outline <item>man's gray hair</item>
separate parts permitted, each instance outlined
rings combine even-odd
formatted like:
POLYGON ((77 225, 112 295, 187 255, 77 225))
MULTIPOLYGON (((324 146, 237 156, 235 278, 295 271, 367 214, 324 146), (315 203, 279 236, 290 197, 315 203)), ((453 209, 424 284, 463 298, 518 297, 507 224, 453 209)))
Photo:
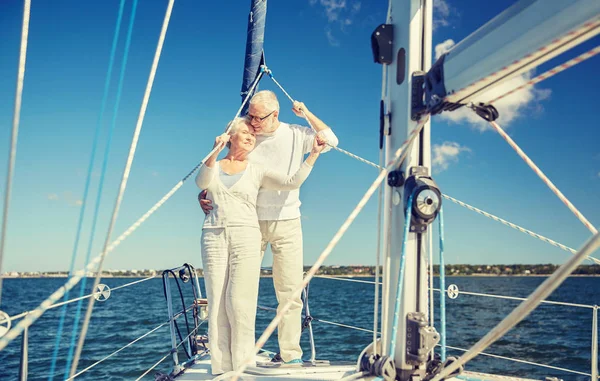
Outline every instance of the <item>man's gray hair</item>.
MULTIPOLYGON (((249 126, 248 119, 245 117, 236 117, 236 118, 229 122, 225 130, 226 132, 228 128, 230 128, 229 133, 230 137, 232 137, 237 134, 241 126, 245 124, 249 126)), ((230 149, 230 142, 228 142, 226 146, 230 149)))
POLYGON ((263 90, 256 93, 250 100, 250 104, 261 104, 269 110, 274 111, 279 111, 279 103, 276 96, 274 92, 269 90, 263 90))

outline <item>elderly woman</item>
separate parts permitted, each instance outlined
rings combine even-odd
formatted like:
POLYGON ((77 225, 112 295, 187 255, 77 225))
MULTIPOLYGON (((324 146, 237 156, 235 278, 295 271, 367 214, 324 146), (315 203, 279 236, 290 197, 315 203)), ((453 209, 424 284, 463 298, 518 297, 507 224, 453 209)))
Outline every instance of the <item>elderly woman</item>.
POLYGON ((207 297, 209 304, 209 340, 211 348, 211 366, 213 375, 237 369, 253 350, 255 337, 255 325, 261 257, 261 236, 256 209, 258 190, 262 187, 275 190, 291 190, 299 188, 309 175, 316 160, 325 146, 325 142, 315 138, 311 152, 297 172, 290 176, 270 170, 248 162, 248 155, 254 148, 256 139, 253 128, 241 117, 232 121, 230 133, 216 137, 214 147, 219 147, 201 168, 196 178, 196 183, 200 189, 208 189, 207 198, 212 201, 213 209, 205 218, 201 240, 203 265, 207 297), (220 161, 215 160, 226 144, 229 148, 227 155, 220 161))

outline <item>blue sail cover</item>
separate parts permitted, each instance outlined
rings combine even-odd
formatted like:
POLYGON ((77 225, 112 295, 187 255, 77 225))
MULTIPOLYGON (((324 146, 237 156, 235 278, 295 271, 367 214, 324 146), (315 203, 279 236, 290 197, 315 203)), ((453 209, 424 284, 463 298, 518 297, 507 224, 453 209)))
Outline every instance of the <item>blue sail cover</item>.
MULTIPOLYGON (((260 71, 260 66, 263 60, 263 53, 264 33, 266 18, 267 0, 251 0, 251 7, 248 20, 247 37, 243 77, 243 81, 241 91, 242 103, 260 71)), ((248 102, 242 111, 242 115, 247 114, 248 102)))

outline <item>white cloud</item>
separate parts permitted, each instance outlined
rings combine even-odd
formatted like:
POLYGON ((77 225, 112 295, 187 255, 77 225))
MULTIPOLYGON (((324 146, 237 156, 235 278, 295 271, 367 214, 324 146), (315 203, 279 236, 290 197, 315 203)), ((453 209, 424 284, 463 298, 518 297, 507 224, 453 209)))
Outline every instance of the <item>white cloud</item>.
POLYGON ((75 198, 72 192, 70 191, 64 191, 66 192, 62 192, 62 197, 55 193, 52 193, 47 195, 47 199, 52 201, 56 201, 60 200, 69 205, 74 206, 81 206, 84 202, 80 199, 75 198))
POLYGON ((432 161, 432 165, 434 169, 438 173, 447 169, 451 163, 456 163, 461 152, 469 152, 471 151, 468 147, 462 146, 455 142, 445 142, 440 145, 435 144, 432 148, 433 154, 432 161))
MULTIPOLYGON (((358 14, 361 8, 361 1, 333 0, 309 0, 309 4, 312 6, 317 6, 323 10, 323 14, 327 19, 329 24, 336 24, 340 31, 344 31, 345 28, 353 24, 355 16, 358 14)), ((339 46, 340 44, 338 39, 334 35, 334 30, 328 26, 325 30, 326 36, 331 46, 339 46)))
POLYGON ((449 39, 435 46, 435 60, 439 59, 441 56, 451 50, 455 43, 452 39, 449 39))
POLYGON ((433 30, 441 26, 444 27, 450 25, 449 18, 451 14, 451 8, 446 0, 434 0, 433 5, 433 30))
MULTIPOLYGON (((333 22, 338 20, 340 18, 340 14, 346 10, 347 5, 346 0, 320 0, 319 3, 324 9, 329 22, 333 22)), ((315 2, 310 2, 313 4, 315 2)))
POLYGON ((333 35, 331 28, 327 27, 325 29, 327 38, 330 45, 333 46, 338 46, 340 45, 339 40, 336 39, 333 35))
MULTIPOLYGON (((529 86, 522 89, 497 101, 493 104, 499 113, 498 123, 503 127, 509 124, 514 120, 520 117, 527 111, 531 112, 533 110, 539 112, 542 108, 539 102, 548 98, 551 94, 551 90, 547 89, 538 89, 533 86, 529 86)), ((534 75, 534 71, 529 71, 501 84, 478 96, 471 101, 474 103, 481 102, 486 103, 528 82, 534 75)), ((478 116, 471 110, 464 107, 451 112, 443 112, 440 117, 454 123, 467 123, 476 129, 483 131, 490 128, 489 124, 478 116)), ((455 43, 451 40, 447 40, 435 46, 436 60, 442 54, 450 50, 455 43)))

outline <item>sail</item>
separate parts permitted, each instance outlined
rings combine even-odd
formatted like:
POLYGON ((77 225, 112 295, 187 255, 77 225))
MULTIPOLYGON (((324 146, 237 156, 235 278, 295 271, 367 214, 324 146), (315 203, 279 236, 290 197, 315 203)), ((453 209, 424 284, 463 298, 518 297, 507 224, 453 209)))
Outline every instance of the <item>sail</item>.
MULTIPOLYGON (((243 79, 241 91, 242 103, 260 71, 260 66, 264 61, 263 47, 267 5, 267 0, 251 0, 251 7, 248 20, 247 37, 244 68, 243 75, 243 79)), ((242 110, 242 115, 246 114, 248 106, 247 103, 242 110)))

